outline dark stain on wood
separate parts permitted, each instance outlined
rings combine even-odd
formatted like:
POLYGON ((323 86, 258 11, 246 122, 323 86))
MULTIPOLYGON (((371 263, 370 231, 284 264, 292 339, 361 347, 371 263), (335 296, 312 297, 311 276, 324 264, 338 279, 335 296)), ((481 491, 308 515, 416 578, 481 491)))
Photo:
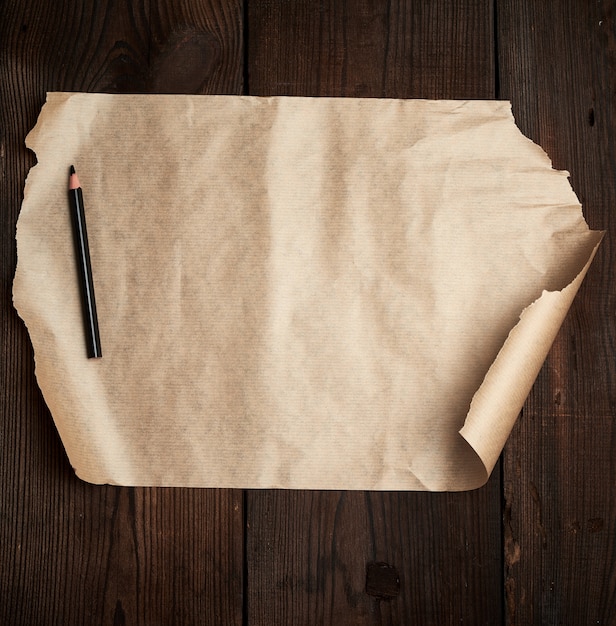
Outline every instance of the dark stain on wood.
POLYGON ((397 570, 395 567, 384 562, 369 562, 366 568, 366 593, 371 596, 379 600, 390 600, 398 596, 400 592, 400 578, 397 570))

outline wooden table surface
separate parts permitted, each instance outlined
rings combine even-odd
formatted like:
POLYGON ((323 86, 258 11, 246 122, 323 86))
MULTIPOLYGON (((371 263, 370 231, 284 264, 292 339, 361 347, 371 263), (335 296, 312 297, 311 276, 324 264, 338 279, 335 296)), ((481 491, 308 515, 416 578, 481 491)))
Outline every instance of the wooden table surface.
POLYGON ((616 226, 616 4, 614 0, 158 0, 53 0, 0 0, 0 151, 2 290, 0 469, 0 625, 178 624, 251 625, 354 624, 616 624, 616 307, 614 230, 616 226), (148 92, 477 99, 510 99, 519 128, 548 152, 556 168, 568 170, 590 226, 608 232, 488 484, 477 491, 455 494, 134 488, 89 485, 75 478, 35 380, 33 353, 25 327, 12 307, 11 290, 16 261, 14 235, 26 174, 36 159, 24 146, 24 136, 35 123, 47 90, 107 92, 148 92))

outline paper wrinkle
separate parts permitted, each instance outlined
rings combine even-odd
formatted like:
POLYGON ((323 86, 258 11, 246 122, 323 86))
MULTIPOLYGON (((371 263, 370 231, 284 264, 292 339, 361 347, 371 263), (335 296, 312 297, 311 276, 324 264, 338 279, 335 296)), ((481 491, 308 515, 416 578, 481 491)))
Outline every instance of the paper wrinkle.
POLYGON ((596 250, 601 234, 588 229, 566 173, 553 170, 548 156, 516 128, 509 102, 209 96, 129 96, 51 93, 27 142, 39 161, 29 174, 17 230, 18 262, 13 299, 32 336, 38 381, 76 473, 89 482, 137 485, 351 489, 456 490, 480 487, 487 479, 596 250), (85 359, 66 194, 69 164, 76 165, 84 191, 103 352, 100 362, 85 359))

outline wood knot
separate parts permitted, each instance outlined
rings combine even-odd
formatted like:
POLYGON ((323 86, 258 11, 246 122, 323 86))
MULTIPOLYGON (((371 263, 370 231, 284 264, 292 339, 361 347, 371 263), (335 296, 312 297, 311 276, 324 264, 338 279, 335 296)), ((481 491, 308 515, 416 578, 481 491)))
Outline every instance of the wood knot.
POLYGON ((398 572, 396 568, 384 562, 368 562, 366 570, 366 593, 380 600, 390 600, 398 595, 400 591, 400 580, 398 572))
POLYGON ((148 91, 156 93, 198 93, 218 63, 219 57, 219 45, 217 40, 211 33, 191 27, 186 27, 180 30, 174 31, 160 48, 151 65, 148 83, 148 91))

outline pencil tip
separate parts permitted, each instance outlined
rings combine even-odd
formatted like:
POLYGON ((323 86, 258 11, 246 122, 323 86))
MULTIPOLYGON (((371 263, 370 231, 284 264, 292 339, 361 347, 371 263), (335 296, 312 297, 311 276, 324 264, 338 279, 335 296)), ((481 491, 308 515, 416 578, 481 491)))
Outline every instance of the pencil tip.
POLYGON ((71 165, 70 168, 69 184, 69 188, 70 190, 74 190, 80 187, 80 185, 78 177, 75 171, 75 169, 73 165, 71 165))

